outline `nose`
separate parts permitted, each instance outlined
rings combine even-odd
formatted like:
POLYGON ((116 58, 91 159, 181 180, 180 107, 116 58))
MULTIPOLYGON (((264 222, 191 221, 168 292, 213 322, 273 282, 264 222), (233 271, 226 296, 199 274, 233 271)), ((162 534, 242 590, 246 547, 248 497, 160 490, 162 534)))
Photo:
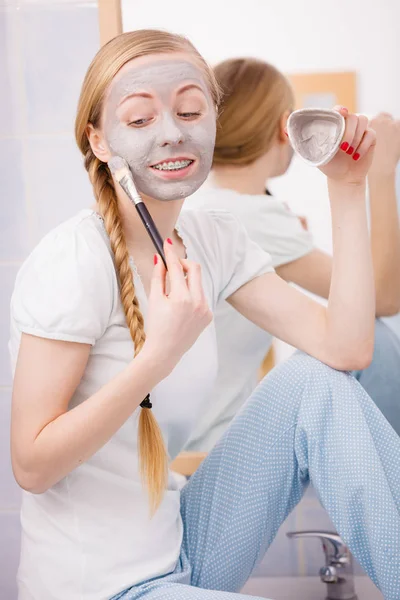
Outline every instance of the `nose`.
POLYGON ((184 133, 174 118, 169 113, 165 113, 163 119, 163 133, 162 146, 173 145, 177 145, 183 142, 184 138, 184 133))

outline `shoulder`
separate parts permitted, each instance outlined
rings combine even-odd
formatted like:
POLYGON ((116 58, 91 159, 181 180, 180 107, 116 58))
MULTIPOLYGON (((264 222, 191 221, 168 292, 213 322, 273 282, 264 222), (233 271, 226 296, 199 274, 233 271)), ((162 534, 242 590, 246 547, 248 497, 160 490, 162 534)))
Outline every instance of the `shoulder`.
POLYGON ((87 271, 97 266, 102 269, 109 269, 112 265, 112 256, 107 236, 101 218, 93 211, 88 209, 80 212, 73 217, 65 221, 45 235, 23 263, 20 274, 32 268, 36 270, 41 269, 50 271, 70 266, 76 271, 87 271))
POLYGON ((241 227, 239 219, 229 211, 224 209, 207 207, 203 209, 185 209, 181 214, 181 228, 187 233, 199 239, 206 240, 210 243, 221 241, 225 239, 233 238, 241 227))
POLYGON ((245 194, 232 190, 224 188, 212 188, 208 186, 204 191, 202 188, 192 196, 187 199, 185 203, 185 209, 202 210, 209 211, 215 209, 227 211, 234 215, 251 233, 251 229, 261 223, 272 222, 293 221, 296 217, 290 210, 287 205, 279 200, 275 197, 264 194, 245 194))
POLYGON ((108 244, 108 239, 101 220, 93 211, 87 210, 64 222, 46 235, 26 259, 18 273, 11 301, 11 315, 21 331, 68 341, 88 341, 92 344, 101 334, 105 328, 114 305, 118 286, 111 251, 108 244))

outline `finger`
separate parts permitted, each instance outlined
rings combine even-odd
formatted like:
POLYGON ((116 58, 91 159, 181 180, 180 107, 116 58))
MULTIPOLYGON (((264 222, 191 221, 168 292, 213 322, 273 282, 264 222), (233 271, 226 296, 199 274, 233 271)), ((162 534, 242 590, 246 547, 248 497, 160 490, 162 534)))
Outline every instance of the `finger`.
POLYGON ((391 120, 395 120, 393 118, 393 115, 387 112, 381 112, 374 118, 383 118, 391 120))
POLYGON ((340 147, 342 151, 346 152, 351 147, 355 148, 352 144, 356 132, 358 121, 357 115, 352 114, 348 114, 346 118, 345 132, 344 133, 341 145, 340 147))
POLYGON ((164 243, 164 251, 168 270, 171 294, 175 292, 180 293, 187 292, 187 287, 182 266, 179 258, 174 249, 172 241, 168 238, 164 243))
POLYGON ((332 109, 338 112, 345 118, 346 118, 349 113, 348 109, 347 108, 340 105, 337 105, 332 109))
POLYGON ((206 300, 203 287, 202 278, 201 266, 197 263, 182 258, 181 262, 184 270, 187 275, 187 284, 190 294, 195 305, 200 305, 206 302, 206 300))
POLYGON ((158 254, 154 254, 154 267, 151 282, 150 290, 150 294, 159 296, 161 295, 165 295, 166 283, 166 271, 165 267, 161 258, 158 254))
POLYGON ((363 158, 368 152, 376 143, 376 132, 372 129, 368 128, 365 133, 361 141, 354 154, 353 159, 357 161, 363 158))
POLYGON ((308 231, 308 222, 307 217, 304 216, 300 216, 298 217, 302 227, 303 227, 304 230, 308 231))
POLYGON ((355 152, 355 150, 360 144, 363 138, 364 134, 368 127, 369 121, 367 117, 363 115, 357 116, 357 124, 353 139, 350 146, 346 152, 346 154, 351 155, 355 152))

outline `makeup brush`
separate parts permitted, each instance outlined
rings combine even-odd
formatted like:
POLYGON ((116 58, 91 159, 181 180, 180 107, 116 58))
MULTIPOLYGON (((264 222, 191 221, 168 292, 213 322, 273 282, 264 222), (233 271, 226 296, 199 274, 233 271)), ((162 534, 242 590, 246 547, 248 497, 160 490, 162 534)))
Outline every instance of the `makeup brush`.
POLYGON ((163 240, 157 229, 155 224, 147 208, 136 189, 131 172, 127 163, 124 159, 119 156, 114 156, 107 162, 111 172, 115 178, 127 195, 130 200, 134 204, 143 224, 147 231, 158 253, 161 257, 166 268, 167 266, 163 248, 163 240))

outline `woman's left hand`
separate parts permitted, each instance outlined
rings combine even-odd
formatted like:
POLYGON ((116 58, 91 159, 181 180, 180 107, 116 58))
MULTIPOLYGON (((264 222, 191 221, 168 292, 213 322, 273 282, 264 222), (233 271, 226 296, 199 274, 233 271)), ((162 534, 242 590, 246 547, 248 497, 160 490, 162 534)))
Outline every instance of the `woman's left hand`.
POLYGON ((372 161, 376 139, 375 131, 369 127, 369 121, 366 116, 349 113, 347 109, 342 107, 337 106, 333 109, 337 111, 345 118, 346 124, 344 135, 339 150, 330 162, 319 169, 331 180, 347 184, 360 184, 364 183, 372 161))

